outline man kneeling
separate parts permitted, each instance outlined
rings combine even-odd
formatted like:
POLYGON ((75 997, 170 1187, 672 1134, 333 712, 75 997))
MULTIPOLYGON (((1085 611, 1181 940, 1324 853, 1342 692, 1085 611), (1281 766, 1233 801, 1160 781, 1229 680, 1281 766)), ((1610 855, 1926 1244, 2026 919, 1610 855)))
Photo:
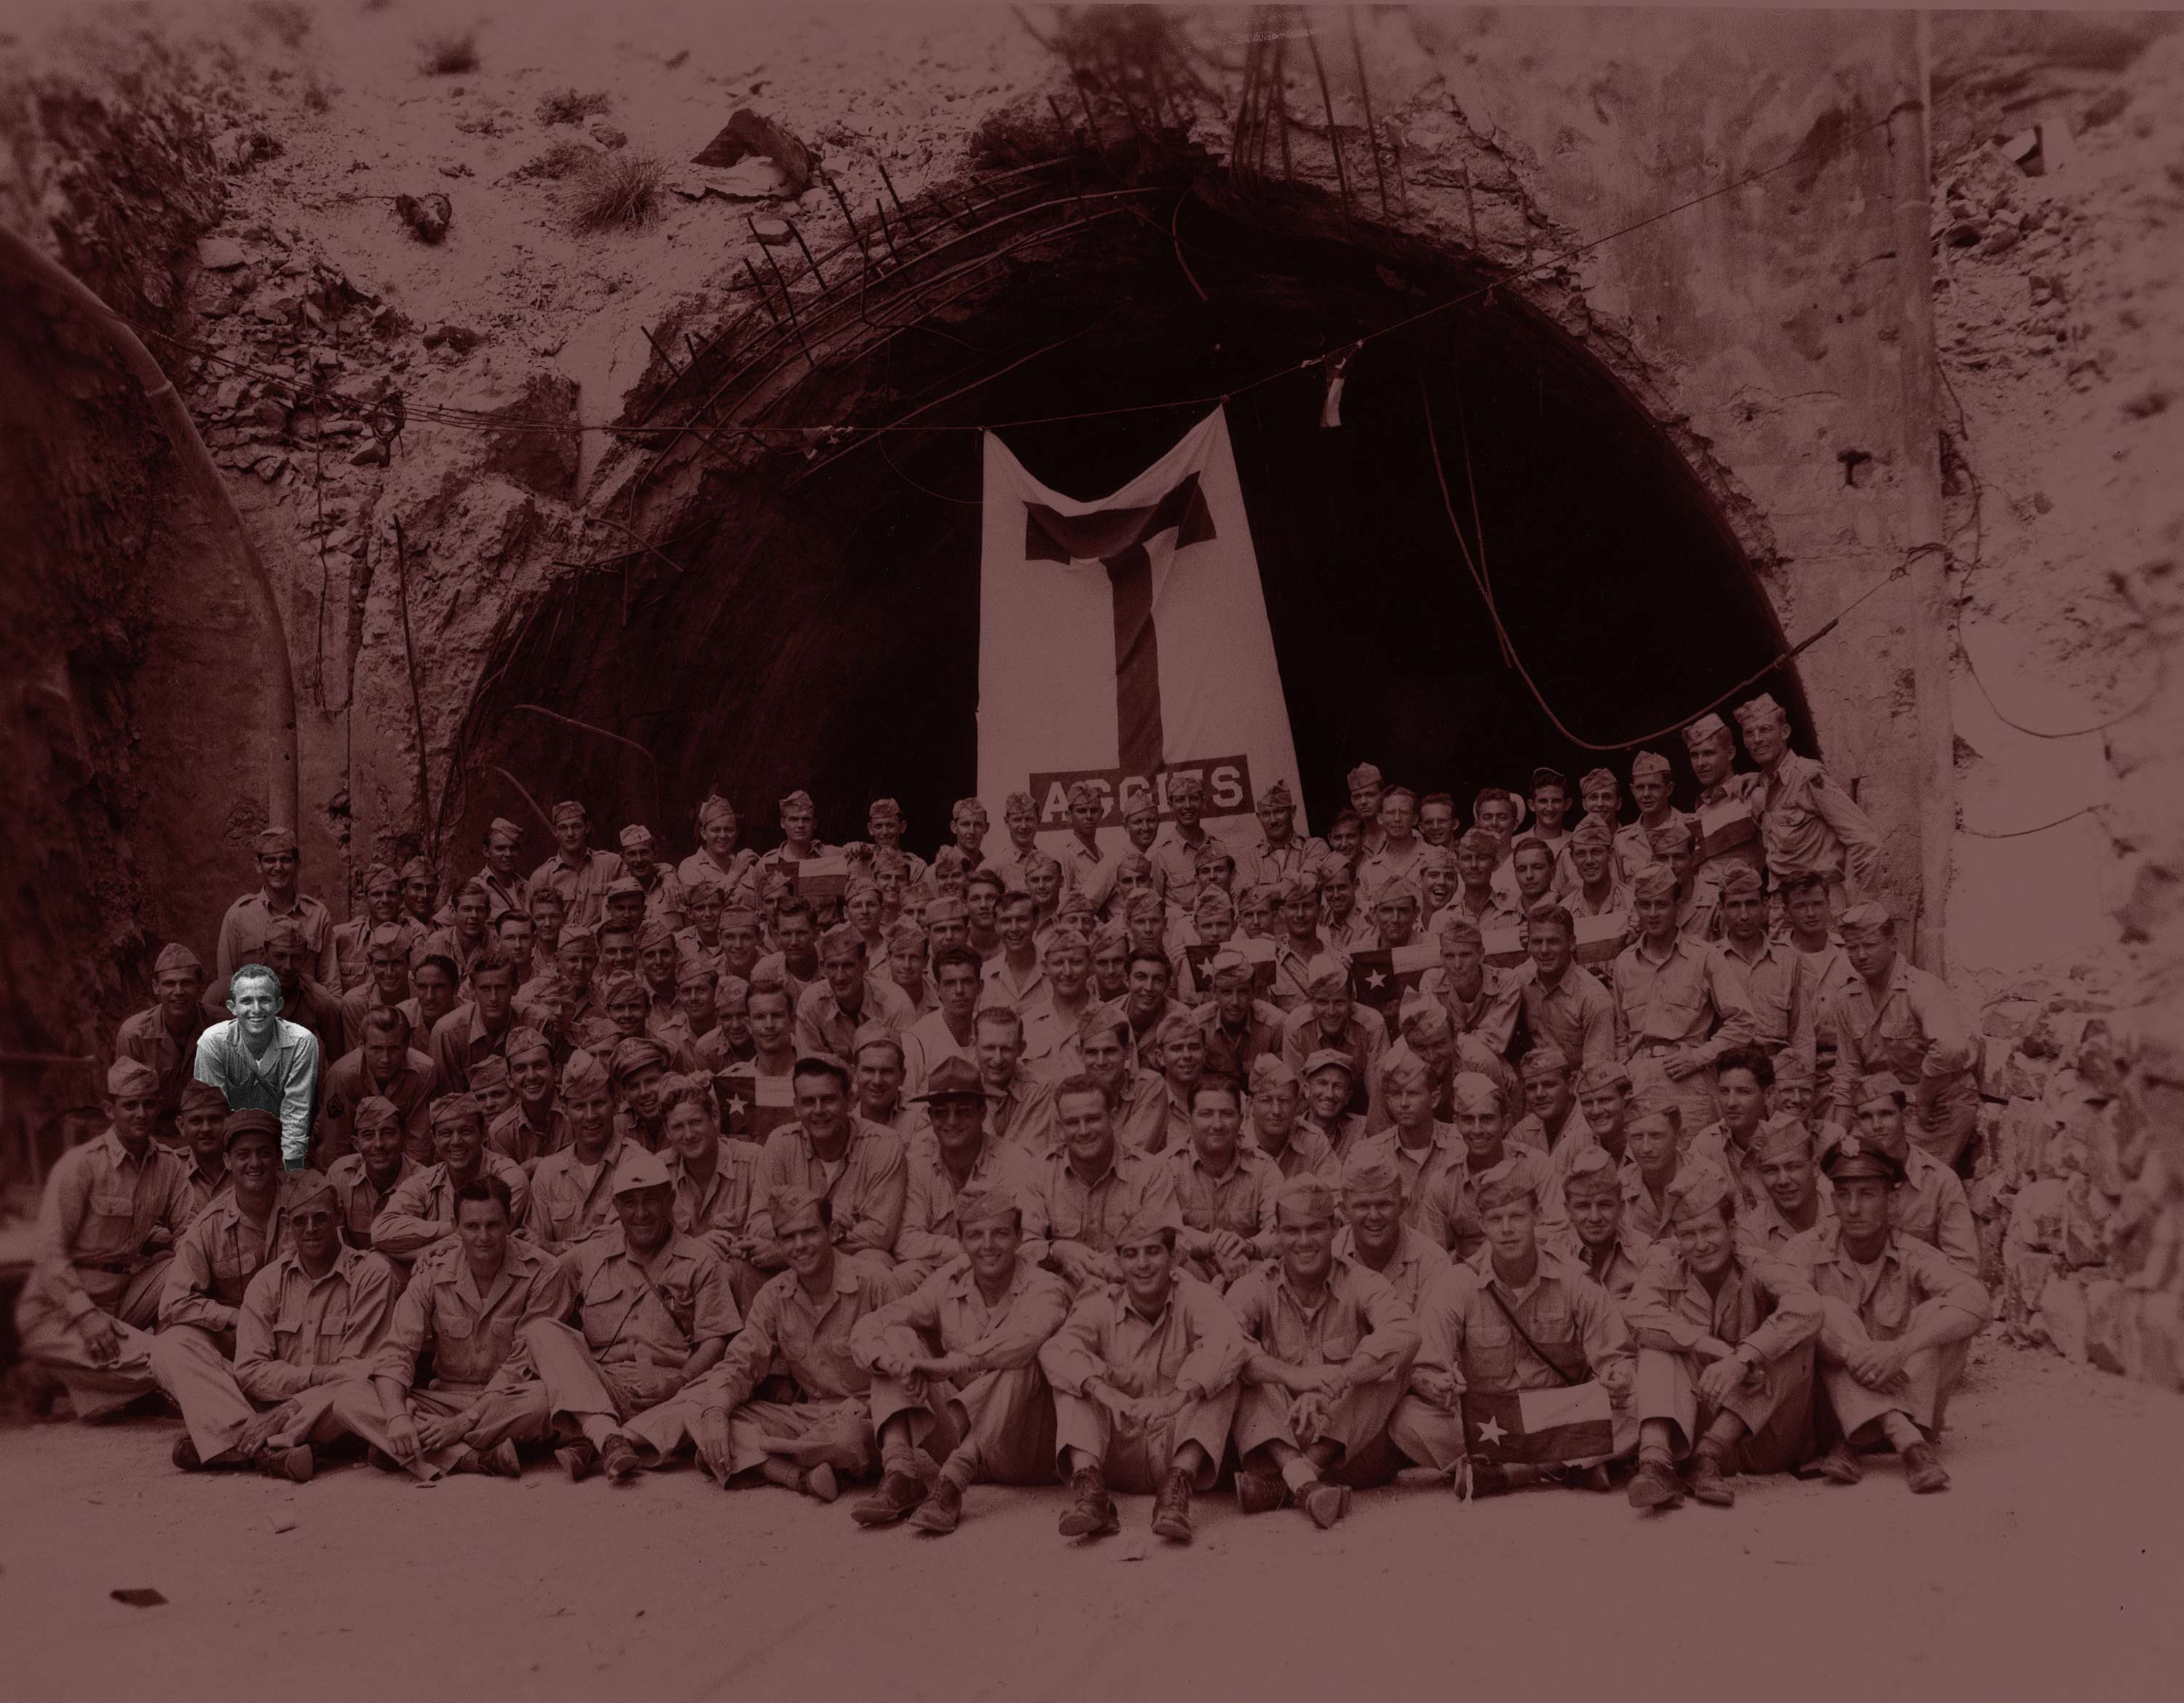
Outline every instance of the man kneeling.
POLYGON ((958 1196, 953 1214, 966 1258, 943 1267, 910 1293, 858 1320, 850 1342, 856 1361, 873 1375, 868 1403, 884 1470, 877 1494, 852 1510, 860 1525, 885 1525, 909 1515, 913 1526, 936 1533, 954 1531, 960 1519, 963 1494, 974 1481, 1028 1485, 1051 1482, 1054 1460, 1053 1406, 1037 1355, 1069 1312, 1069 1291, 1059 1278, 1021 1259, 1022 1213, 1012 1192, 1004 1186, 958 1196), (944 1458, 929 1493, 918 1466, 919 1448, 944 1458))
POLYGON ((777 1191, 772 1203, 772 1231, 788 1265, 762 1286, 724 1360, 678 1396, 639 1416, 627 1430, 640 1449, 664 1459, 688 1439, 694 1442, 699 1466, 726 1487, 755 1477, 831 1503, 843 1478, 861 1479, 871 1473, 875 1450, 868 1404, 872 1379, 850 1350, 851 1332, 861 1320, 914 1288, 919 1273, 838 1246, 833 1239, 832 1202, 790 1186, 777 1191), (791 1401, 751 1399, 777 1358, 795 1390, 791 1401))
POLYGON ((1680 1454, 1691 1456, 1689 1489, 1701 1503, 1727 1507, 1735 1499, 1724 1472, 1785 1471, 1808 1453, 1814 1376, 1812 1341, 1821 1321, 1819 1299, 1800 1274, 1779 1259, 1747 1256, 1736 1245, 1735 1187, 1716 1164, 1687 1160, 1667 1189, 1668 1231, 1656 1242, 1623 1309, 1637 1344, 1637 1404, 1641 1421, 1638 1469, 1629 1490, 1631 1505, 1641 1509, 1674 1506, 1685 1493, 1673 1463, 1680 1454))
POLYGON ((1629 1334, 1618 1309, 1577 1259, 1538 1243, 1536 1177, 1534 1169, 1507 1159, 1479 1182, 1477 1203, 1486 1246, 1433 1281, 1417 1312, 1420 1344, 1409 1374, 1409 1389, 1391 1421, 1391 1437, 1405 1455, 1446 1476, 1462 1494, 1490 1494, 1542 1482, 1565 1468, 1585 1469, 1585 1482, 1606 1491, 1605 1463, 1637 1441, 1629 1334))
POLYGON ((1836 1482, 1856 1482, 1863 1473, 1852 1446, 1883 1436, 1902 1457, 1909 1488, 1916 1494, 1941 1490, 1950 1482, 1929 1439, 1939 1428, 1947 1399, 1964 1367, 1970 1340, 1991 1318, 1992 1303, 1986 1288, 1928 1243, 1891 1226, 1892 1198, 1903 1181, 1903 1160, 1861 1136, 1847 1136, 1829 1151, 1822 1164, 1833 1186, 1836 1217, 1791 1242, 1780 1256, 1816 1291, 1823 1315, 1818 1347, 1824 1402, 1839 1436, 1816 1470, 1836 1482))
POLYGON ((1059 1520, 1063 1537, 1100 1536, 1120 1529, 1111 1489, 1157 1495, 1153 1529, 1164 1538, 1189 1542, 1190 1495, 1211 1488, 1228 1438, 1246 1344, 1234 1314, 1210 1286, 1187 1274, 1175 1257, 1181 1225, 1171 1200, 1145 1203, 1119 1231, 1112 1249, 1120 1281, 1087 1284, 1067 1321, 1040 1351, 1039 1360, 1053 1393, 1058 1460, 1073 1497, 1059 1520))
POLYGON ((1347 1511, 1352 1483, 1368 1482, 1380 1463, 1394 1467, 1393 1451, 1380 1447, 1401 1390, 1401 1373, 1418 1343, 1413 1314, 1386 1279, 1331 1252, 1336 1220, 1334 1193, 1309 1175, 1285 1183, 1277 1198, 1276 1226, 1281 1258, 1246 1273, 1227 1296, 1248 1341, 1234 1435, 1242 1466, 1236 1480, 1239 1506, 1246 1514, 1268 1511, 1292 1495, 1318 1526, 1329 1528, 1347 1511))

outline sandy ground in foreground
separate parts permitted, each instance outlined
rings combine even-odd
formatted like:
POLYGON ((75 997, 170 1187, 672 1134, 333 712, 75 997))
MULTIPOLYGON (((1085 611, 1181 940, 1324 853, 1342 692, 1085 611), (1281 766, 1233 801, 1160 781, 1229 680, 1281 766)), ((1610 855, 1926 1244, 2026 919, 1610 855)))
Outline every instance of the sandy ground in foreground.
POLYGON ((2184 1566, 2184 1399, 2000 1344, 1981 1344, 1944 1450, 1956 1483, 1945 1495, 1914 1499, 1886 1460, 1858 1488, 1747 1480, 1736 1508, 1639 1516, 1622 1499, 1556 1490, 1459 1508, 1444 1494, 1391 1490, 1363 1495, 1345 1525, 1323 1534, 1290 1510, 1245 1522, 1225 1494, 1201 1501, 1198 1543, 1186 1552, 1144 1544, 1150 1499, 1127 1499, 1123 1536, 1072 1549, 1054 1534, 1058 1493, 974 1489, 963 1528, 947 1540, 854 1528, 847 1514, 766 1489, 723 1494, 691 1471, 651 1477, 621 1491, 535 1469, 520 1486, 471 1477, 421 1490, 359 1465, 298 1487, 242 1476, 182 1477, 166 1461, 173 1421, 43 1426, 0 1432, 0 1686, 14 1700, 128 1698, 683 1699, 1329 1697, 1425 1682, 1519 1696, 2131 1700, 2175 1696, 2184 1633, 2174 1611, 2184 1566), (140 1611, 108 1598, 125 1586, 156 1587, 169 1604, 140 1611))

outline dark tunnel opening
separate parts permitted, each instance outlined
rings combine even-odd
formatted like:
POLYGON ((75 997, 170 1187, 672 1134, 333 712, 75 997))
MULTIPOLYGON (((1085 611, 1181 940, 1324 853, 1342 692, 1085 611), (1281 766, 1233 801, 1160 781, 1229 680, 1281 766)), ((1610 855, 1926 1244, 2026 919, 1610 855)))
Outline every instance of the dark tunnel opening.
MULTIPOLYGON (((1412 786, 1468 799, 1485 784, 1523 785, 1537 762, 1578 775, 1602 761, 1627 776, 1630 751, 1596 756, 1557 734, 1509 666, 1452 534, 1428 441, 1429 406, 1458 521, 1482 553, 1502 618, 1543 694, 1579 736, 1612 744, 1682 717, 1779 653, 1783 638, 1754 573, 1697 479, 1642 408, 1591 355, 1506 291, 1475 299, 1370 343, 1350 363, 1339 428, 1319 426, 1324 378, 1312 360, 1488 282, 1454 259, 1347 232, 1316 207, 1240 208, 1192 194, 1172 228, 1165 213, 1041 250, 975 307, 891 345, 889 365, 816 384, 841 415, 960 384, 969 344, 987 371, 1066 338, 922 419, 921 427, 1019 422, 1221 394, 1283 370, 1229 402, 1229 422, 1314 831, 1346 801, 1345 773, 1367 757, 1412 786)), ((919 849, 944 836, 950 803, 976 786, 979 433, 943 428, 869 440, 813 473, 805 455, 777 453, 722 483, 717 525, 681 576, 634 596, 614 572, 567 579, 490 681, 457 836, 520 802, 481 762, 501 763, 538 796, 579 795, 617 821, 645 819, 683 849, 695 801, 716 788, 736 801, 750 843, 772 843, 775 798, 798 785, 814 793, 826 838, 861 838, 864 801, 883 792, 900 798, 919 849), (657 775, 626 748, 507 707, 539 702, 642 743, 657 756, 657 775)), ((1002 438, 1036 477, 1079 498, 1104 494, 1154 460, 1206 411, 1203 405, 1001 427, 1002 438)), ((1783 701, 1803 742, 1815 734, 1791 668, 1756 684, 1783 701)), ((1656 740, 1691 796, 1680 739, 1656 740)), ((794 417, 827 417, 807 394, 794 417)))

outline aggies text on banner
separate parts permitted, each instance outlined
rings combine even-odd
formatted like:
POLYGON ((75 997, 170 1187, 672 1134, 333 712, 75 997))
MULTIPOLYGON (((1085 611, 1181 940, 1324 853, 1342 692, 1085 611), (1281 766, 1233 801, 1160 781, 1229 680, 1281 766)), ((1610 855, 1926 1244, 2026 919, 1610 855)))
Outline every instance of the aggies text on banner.
POLYGON ((1109 806, 1100 832, 1103 847, 1120 848, 1124 807, 1150 795, 1166 818, 1168 781, 1191 771, 1204 783, 1206 822, 1215 833, 1248 831, 1255 793, 1279 779, 1301 796, 1291 732, 1224 416, 1217 409, 1145 472, 1104 500, 1072 500, 1034 479, 994 433, 985 434, 980 645, 978 791, 997 823, 1008 793, 1030 791, 1050 845, 1067 831, 1067 788, 1077 779, 1093 783, 1109 806))

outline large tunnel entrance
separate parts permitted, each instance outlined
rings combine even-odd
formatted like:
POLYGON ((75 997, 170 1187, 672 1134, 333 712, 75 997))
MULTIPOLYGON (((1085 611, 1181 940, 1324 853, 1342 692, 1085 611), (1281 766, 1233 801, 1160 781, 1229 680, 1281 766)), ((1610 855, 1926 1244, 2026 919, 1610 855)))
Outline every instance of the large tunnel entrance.
MULTIPOLYGON (((762 843, 781 792, 810 788, 827 838, 861 836, 864 800, 899 796, 920 846, 943 836, 950 801, 975 787, 980 443, 976 425, 1007 422, 1001 436, 1040 479, 1083 498, 1107 492, 1155 459, 1205 411, 1205 404, 1058 419, 1223 393, 1286 368, 1229 403, 1230 424, 1314 829, 1345 801, 1344 773, 1364 757, 1424 790, 1523 784, 1535 762, 1580 773, 1600 760, 1559 734, 1510 667, 1457 544, 1429 444, 1429 409, 1457 522, 1482 556, 1507 630, 1551 705, 1580 737, 1612 744, 1670 721, 1765 664, 1782 637, 1750 567, 1700 483, 1637 401, 1576 343, 1459 258, 1348 223, 1316 196, 1240 197, 1215 178, 1018 255, 990 293, 888 341, 882 358, 809 379, 788 420, 890 416, 1006 367, 917 417, 916 429, 852 444, 772 446, 746 469, 713 481, 675 539, 560 585, 501 659, 476 711, 460 835, 520 803, 488 763, 499 763, 540 798, 571 793, 684 840, 694 801, 715 787, 733 799, 762 843), (1339 429, 1322 427, 1323 355, 1459 294, 1474 299, 1369 343, 1350 366, 1339 429), (657 771, 622 746, 511 706, 539 704, 645 745, 657 771)), ((1812 741, 1803 698, 1787 667, 1766 682, 1812 741)), ((1680 740, 1658 744, 1682 769, 1680 740)))

